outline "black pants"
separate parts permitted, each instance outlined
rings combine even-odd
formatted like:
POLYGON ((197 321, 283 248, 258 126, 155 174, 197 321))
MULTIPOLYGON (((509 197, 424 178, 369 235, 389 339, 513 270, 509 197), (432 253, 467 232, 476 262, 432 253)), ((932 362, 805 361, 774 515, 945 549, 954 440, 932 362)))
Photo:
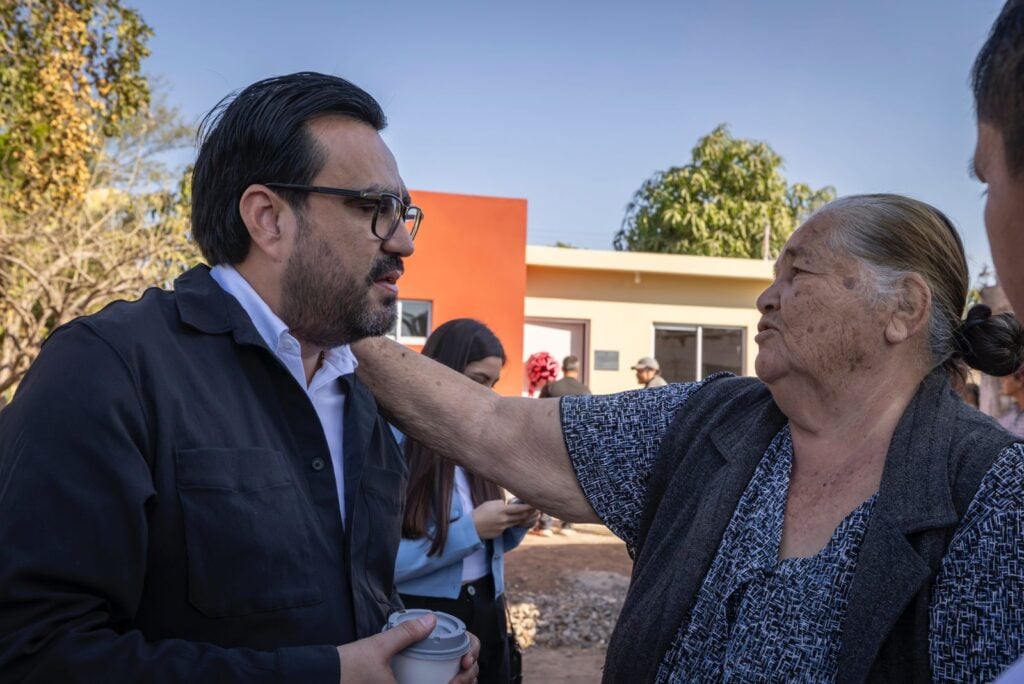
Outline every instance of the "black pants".
POLYGON ((493 578, 489 575, 476 581, 463 585, 458 598, 451 599, 401 594, 406 609, 427 609, 445 612, 458 618, 466 624, 467 629, 480 639, 481 645, 479 660, 479 684, 508 684, 510 676, 506 634, 506 614, 503 596, 495 598, 493 578))

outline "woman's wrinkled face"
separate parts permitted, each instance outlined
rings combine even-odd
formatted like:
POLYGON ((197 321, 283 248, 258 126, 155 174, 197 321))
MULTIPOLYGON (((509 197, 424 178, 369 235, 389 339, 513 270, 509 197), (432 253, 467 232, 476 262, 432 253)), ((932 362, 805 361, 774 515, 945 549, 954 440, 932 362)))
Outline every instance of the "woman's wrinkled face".
POLYGON ((827 242, 832 221, 825 213, 807 222, 791 236, 776 263, 774 283, 756 300, 761 315, 755 340, 759 347, 755 367, 758 377, 770 385, 785 378, 800 377, 806 381, 835 387, 845 377, 866 372, 877 366, 885 349, 885 313, 872 304, 872 277, 855 258, 833 251, 827 242))

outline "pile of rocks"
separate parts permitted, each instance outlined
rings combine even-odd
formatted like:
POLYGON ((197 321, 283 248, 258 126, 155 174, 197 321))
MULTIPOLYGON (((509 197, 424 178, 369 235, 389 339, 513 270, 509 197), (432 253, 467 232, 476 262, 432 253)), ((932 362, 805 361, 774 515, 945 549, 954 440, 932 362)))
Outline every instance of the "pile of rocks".
POLYGON ((622 606, 629 581, 627 577, 615 573, 598 571, 584 571, 574 575, 553 593, 517 592, 509 597, 512 623, 521 647, 526 648, 535 645, 551 648, 566 647, 587 648, 607 646, 611 632, 622 606))
POLYGON ((537 632, 540 613, 538 606, 531 602, 514 602, 508 604, 511 625, 515 632, 520 648, 525 649, 534 645, 537 632))

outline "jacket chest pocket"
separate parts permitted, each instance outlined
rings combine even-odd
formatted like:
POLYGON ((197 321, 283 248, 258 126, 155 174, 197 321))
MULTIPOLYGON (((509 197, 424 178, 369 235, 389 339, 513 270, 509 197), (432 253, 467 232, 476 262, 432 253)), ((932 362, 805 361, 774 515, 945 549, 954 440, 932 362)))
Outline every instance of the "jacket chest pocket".
POLYGON ((312 530, 302 492, 294 482, 283 454, 274 450, 257 448, 212 448, 183 450, 175 452, 177 488, 183 514, 188 571, 189 602, 206 616, 220 618, 311 605, 323 600, 312 569, 312 530))
MULTIPOLYGON (((406 481, 403 472, 374 467, 365 466, 360 483, 361 510, 356 513, 364 517, 359 530, 366 558, 366 567, 374 571, 368 576, 380 578, 380 584, 371 581, 371 589, 381 603, 387 603, 392 593, 394 566, 400 540, 406 481)), ((354 548, 359 542, 353 542, 354 548)))

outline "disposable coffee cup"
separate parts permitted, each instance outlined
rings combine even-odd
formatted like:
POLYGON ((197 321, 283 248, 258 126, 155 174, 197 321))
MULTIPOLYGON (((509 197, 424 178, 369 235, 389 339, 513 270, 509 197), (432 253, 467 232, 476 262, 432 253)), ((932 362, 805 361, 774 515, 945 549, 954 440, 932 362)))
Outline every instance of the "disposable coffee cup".
POLYGON ((426 615, 434 615, 436 619, 435 627, 427 638, 414 644, 392 657, 391 667, 398 684, 447 684, 460 670, 461 659, 470 649, 470 639, 462 621, 446 613, 422 609, 409 609, 395 612, 390 615, 383 631, 395 628, 403 622, 416 620, 426 615))

